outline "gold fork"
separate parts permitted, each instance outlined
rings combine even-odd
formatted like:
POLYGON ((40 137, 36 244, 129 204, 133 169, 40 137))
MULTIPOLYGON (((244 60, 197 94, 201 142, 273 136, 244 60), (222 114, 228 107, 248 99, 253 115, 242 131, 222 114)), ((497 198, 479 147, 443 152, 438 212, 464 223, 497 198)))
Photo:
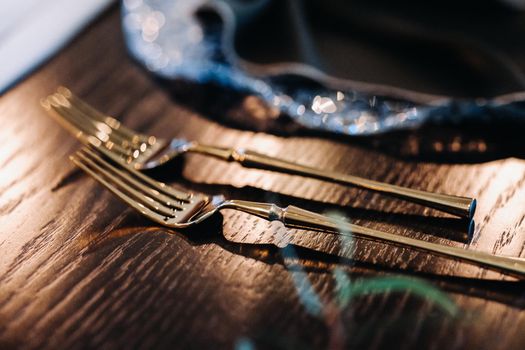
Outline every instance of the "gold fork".
POLYGON ((228 161, 235 161, 244 166, 277 171, 311 177, 346 185, 352 185, 396 197, 440 210, 455 215, 471 219, 475 211, 476 205, 476 200, 472 198, 436 193, 413 189, 335 172, 322 170, 262 154, 249 150, 226 148, 208 145, 176 138, 168 140, 140 134, 124 126, 117 120, 101 113, 74 95, 67 88, 59 87, 56 93, 42 100, 43 107, 61 124, 85 144, 101 143, 108 149, 139 170, 155 168, 187 152, 193 152, 208 155, 228 161))
POLYGON ((233 209, 248 213, 270 221, 276 220, 281 222, 287 227, 331 232, 347 236, 355 235, 366 239, 384 242, 414 248, 450 258, 455 258, 511 274, 522 276, 525 272, 525 259, 497 256, 482 252, 469 250, 457 247, 446 246, 396 235, 364 227, 292 206, 281 208, 274 204, 239 200, 227 200, 222 196, 210 196, 185 191, 154 180, 125 163, 117 156, 100 145, 97 149, 83 148, 70 158, 74 163, 122 200, 148 218, 164 226, 175 228, 185 228, 202 222, 222 209, 233 209))

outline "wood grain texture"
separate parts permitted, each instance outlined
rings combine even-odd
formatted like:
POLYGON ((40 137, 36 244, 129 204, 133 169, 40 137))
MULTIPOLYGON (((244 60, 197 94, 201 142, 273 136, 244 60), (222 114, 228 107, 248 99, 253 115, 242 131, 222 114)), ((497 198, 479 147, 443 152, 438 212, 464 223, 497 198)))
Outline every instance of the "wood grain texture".
MULTIPOLYGON (((0 297, 0 348, 42 349, 73 348, 230 348, 249 343, 258 348, 445 348, 508 349, 525 347, 525 284, 497 273, 406 249, 365 241, 341 242, 333 235, 291 230, 234 211, 224 211, 222 218, 191 231, 169 231, 143 219, 86 176, 74 170, 67 157, 80 145, 45 114, 37 102, 62 83, 98 108, 117 117, 133 128, 163 137, 177 136, 229 146, 241 146, 321 167, 421 189, 477 197, 476 231, 468 249, 525 257, 525 166, 523 145, 493 136, 494 128, 465 131, 457 127, 430 127, 423 130, 363 139, 347 139, 309 133, 281 119, 254 98, 180 82, 170 86, 154 80, 127 58, 120 31, 118 9, 114 7, 50 62, 0 98, 0 297), (367 286, 342 306, 340 299, 343 286, 367 286), (434 290, 440 290, 456 307, 454 316, 435 298, 434 290), (394 284, 378 293, 375 288, 383 281, 410 281, 398 290, 394 284), (248 124, 252 131, 234 127, 248 124), (277 249, 289 242, 293 248, 277 249), (414 285, 425 286, 419 294, 414 285)), ((197 155, 188 155, 168 173, 154 175, 207 193, 222 193, 232 198, 273 201, 282 205, 293 204, 313 210, 344 214, 357 223, 394 233, 462 247, 467 223, 434 211, 360 190, 309 179, 244 168, 197 155)))

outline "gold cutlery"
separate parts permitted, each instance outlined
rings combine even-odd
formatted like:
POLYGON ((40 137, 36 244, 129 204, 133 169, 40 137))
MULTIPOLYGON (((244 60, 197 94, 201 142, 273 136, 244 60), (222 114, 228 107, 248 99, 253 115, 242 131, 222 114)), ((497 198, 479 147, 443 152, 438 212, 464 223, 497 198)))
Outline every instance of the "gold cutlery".
POLYGON ((70 158, 73 162, 119 198, 148 218, 164 226, 175 228, 185 228, 202 222, 222 209, 233 209, 248 213, 270 221, 276 220, 281 222, 287 227, 331 232, 346 236, 357 236, 362 238, 414 248, 450 258, 454 258, 504 272, 522 276, 525 272, 525 259, 497 256, 487 253, 433 243, 384 232, 364 227, 292 206, 281 208, 274 204, 239 200, 227 200, 222 196, 209 196, 204 194, 192 193, 157 181, 138 171, 132 166, 123 162, 121 157, 101 146, 91 148, 83 148, 70 158))
POLYGON ((168 140, 138 133, 124 126, 117 120, 98 111, 63 87, 59 87, 56 93, 49 96, 41 101, 42 105, 56 120, 70 131, 82 142, 87 145, 100 143, 138 170, 155 168, 187 152, 192 152, 212 156, 227 161, 235 161, 244 166, 278 171, 310 177, 346 185, 356 186, 420 204, 455 215, 471 219, 474 214, 476 206, 476 200, 472 198, 436 193, 413 189, 331 171, 322 170, 249 150, 218 147, 176 138, 168 140))

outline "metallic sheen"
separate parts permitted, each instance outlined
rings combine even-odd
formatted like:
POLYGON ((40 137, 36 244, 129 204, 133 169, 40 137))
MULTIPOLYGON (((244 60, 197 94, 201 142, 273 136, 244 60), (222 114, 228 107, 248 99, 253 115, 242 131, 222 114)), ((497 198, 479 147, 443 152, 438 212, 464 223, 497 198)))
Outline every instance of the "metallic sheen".
POLYGON ((267 220, 279 220, 287 227, 337 233, 342 236, 357 236, 367 239, 423 250, 434 254, 457 259, 521 277, 525 274, 525 259, 497 256, 491 254, 428 242, 371 229, 292 206, 281 209, 274 204, 239 200, 225 200, 222 196, 212 197, 201 194, 190 193, 158 182, 138 171, 104 147, 99 147, 83 148, 70 158, 74 163, 122 200, 145 216, 161 225, 174 228, 184 228, 201 222, 223 209, 234 209, 260 217, 267 220))
POLYGON ((354 176, 315 168, 248 150, 219 147, 178 139, 174 139, 170 141, 140 134, 124 126, 115 119, 101 113, 77 97, 64 87, 60 87, 56 93, 43 100, 43 106, 64 126, 86 145, 92 144, 103 145, 137 169, 149 169, 160 166, 186 152, 193 152, 215 157, 223 160, 236 162, 244 166, 277 171, 305 176, 346 185, 356 186, 413 202, 455 215, 471 219, 475 213, 476 200, 472 198, 430 192, 408 188, 354 176))

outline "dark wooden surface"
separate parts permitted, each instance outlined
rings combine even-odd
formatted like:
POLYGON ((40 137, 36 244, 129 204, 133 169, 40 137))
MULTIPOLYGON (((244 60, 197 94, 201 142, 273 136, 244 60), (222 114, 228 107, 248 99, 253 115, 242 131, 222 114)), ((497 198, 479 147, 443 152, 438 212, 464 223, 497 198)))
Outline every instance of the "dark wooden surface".
MULTIPOLYGON (((267 117, 274 114, 252 97, 238 97, 212 87, 202 87, 180 82, 169 88, 154 80, 127 57, 121 36, 117 8, 113 8, 47 64, 0 98, 0 348, 56 349, 61 348, 265 348, 437 348, 516 349, 525 347, 525 284, 509 277, 468 265, 382 244, 362 241, 342 242, 331 235, 287 229, 234 211, 223 211, 223 217, 191 231, 172 231, 156 226, 132 211, 93 181, 75 170, 67 158, 80 145, 43 112, 38 101, 62 83, 100 109, 116 116, 131 127, 160 136, 179 136, 229 146, 241 146, 326 168, 422 189, 477 197, 476 226, 469 249, 525 257, 525 163, 522 143, 496 134, 512 130, 488 128, 429 127, 422 130, 362 139, 348 139, 308 133, 267 117), (270 130, 274 133, 248 131, 237 127, 240 121, 256 130, 270 130), (288 242, 293 244, 284 249, 275 248, 288 242)), ((463 247, 467 223, 424 208, 355 189, 296 177, 249 169, 191 154, 167 173, 154 174, 204 192, 302 206, 312 210, 342 213, 358 223, 397 234, 463 247)))

